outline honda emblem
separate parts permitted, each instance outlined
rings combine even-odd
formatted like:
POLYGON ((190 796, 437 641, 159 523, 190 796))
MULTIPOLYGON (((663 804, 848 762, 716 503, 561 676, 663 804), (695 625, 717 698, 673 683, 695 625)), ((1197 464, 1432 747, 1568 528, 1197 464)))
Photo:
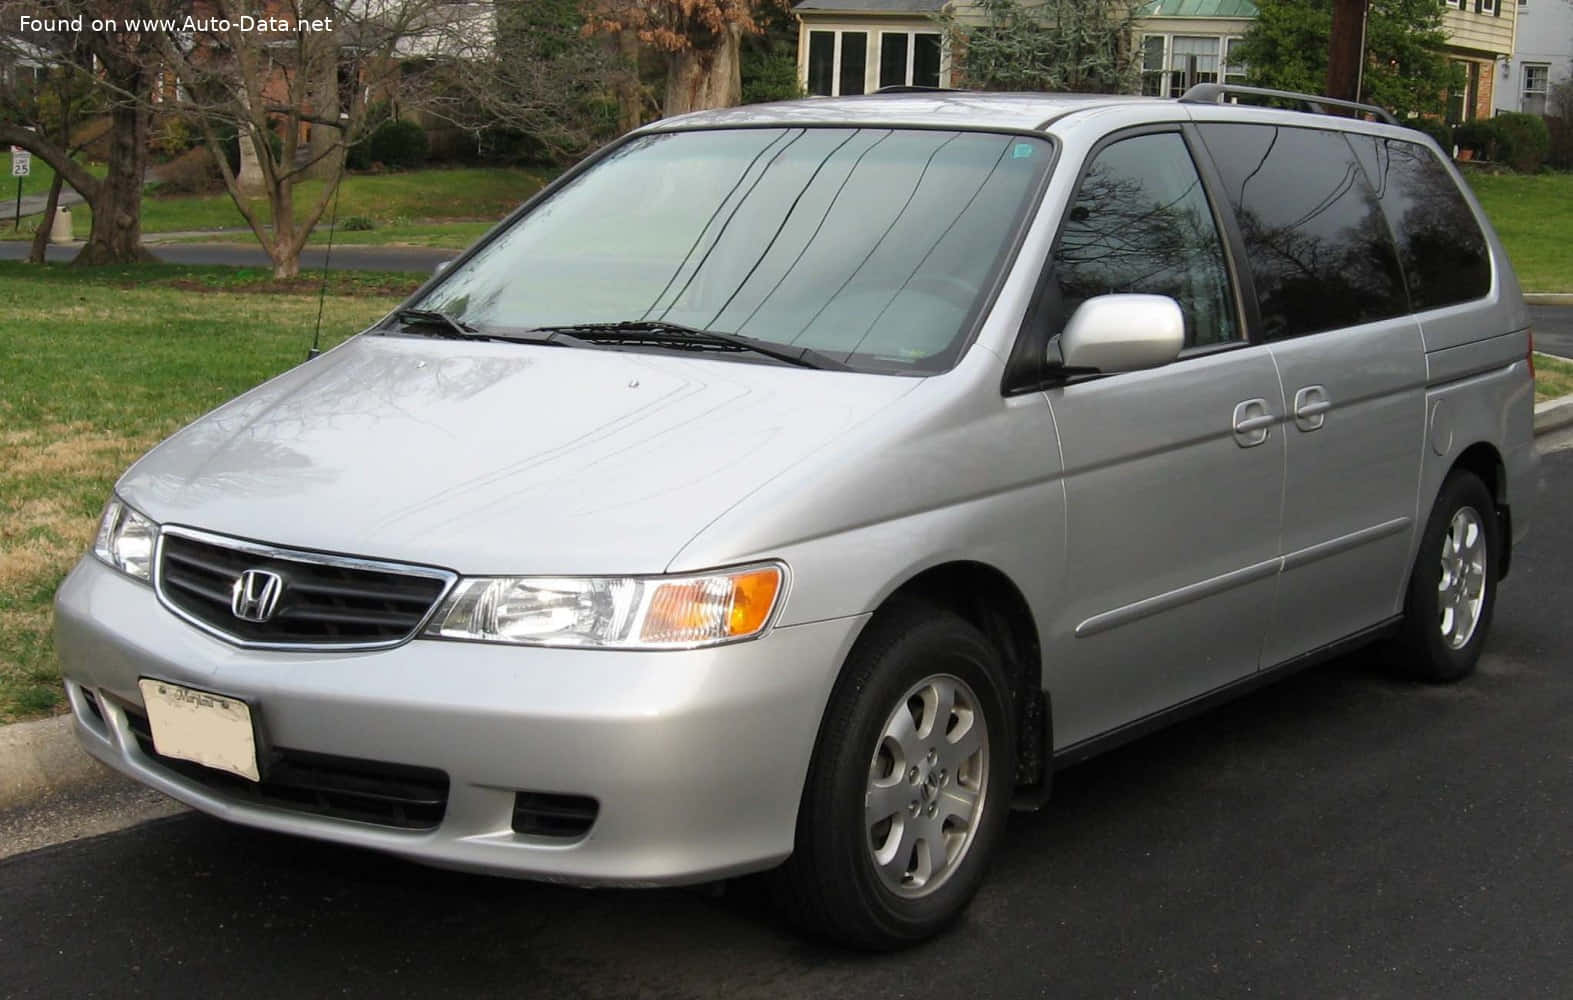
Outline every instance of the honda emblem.
POLYGON ((232 587, 231 600, 231 610, 235 617, 249 622, 262 623, 268 621, 276 612, 283 590, 283 579, 277 574, 266 570, 248 569, 238 577, 232 587))

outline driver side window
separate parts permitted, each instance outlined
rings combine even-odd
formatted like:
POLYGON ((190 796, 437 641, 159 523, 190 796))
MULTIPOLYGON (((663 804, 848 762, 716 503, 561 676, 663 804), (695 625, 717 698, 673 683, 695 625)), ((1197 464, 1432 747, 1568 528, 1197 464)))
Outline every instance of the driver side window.
POLYGON ((1177 301, 1185 318, 1186 347, 1241 340, 1221 239, 1202 184, 1186 145, 1178 133, 1152 133, 1118 141, 1098 152, 1081 182, 1060 232, 1052 262, 1066 320, 1085 299, 1111 293, 1141 293, 1167 295, 1177 301))

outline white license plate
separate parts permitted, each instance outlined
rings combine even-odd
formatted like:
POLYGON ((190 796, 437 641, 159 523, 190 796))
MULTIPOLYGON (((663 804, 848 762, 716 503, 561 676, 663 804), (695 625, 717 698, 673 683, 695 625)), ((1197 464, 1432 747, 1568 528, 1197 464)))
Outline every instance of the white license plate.
POLYGON ((248 705, 236 698, 192 689, 164 681, 144 678, 139 681, 156 750, 162 755, 185 760, 233 773, 255 782, 260 780, 255 742, 255 733, 248 705))

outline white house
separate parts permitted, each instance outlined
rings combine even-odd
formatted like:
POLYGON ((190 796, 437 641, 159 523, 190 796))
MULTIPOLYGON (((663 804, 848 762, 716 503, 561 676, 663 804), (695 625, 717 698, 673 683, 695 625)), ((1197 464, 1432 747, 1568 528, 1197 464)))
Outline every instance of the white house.
POLYGON ((1551 87, 1573 77, 1573 3, 1568 0, 1516 0, 1518 19, 1517 35, 1511 59, 1502 64, 1502 72, 1493 102, 1495 111, 1519 111, 1542 115, 1546 113, 1548 93, 1551 87))

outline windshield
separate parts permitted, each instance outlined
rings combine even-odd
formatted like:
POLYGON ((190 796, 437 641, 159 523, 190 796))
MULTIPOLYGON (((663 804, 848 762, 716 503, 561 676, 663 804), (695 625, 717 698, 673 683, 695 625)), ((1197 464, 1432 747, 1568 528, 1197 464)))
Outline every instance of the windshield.
POLYGON ((600 323, 659 322, 732 334, 813 351, 864 370, 940 371, 953 363, 1051 156, 1046 140, 977 132, 856 128, 777 128, 693 131, 649 135, 627 142, 538 205, 416 303, 481 330, 546 328, 600 323))

